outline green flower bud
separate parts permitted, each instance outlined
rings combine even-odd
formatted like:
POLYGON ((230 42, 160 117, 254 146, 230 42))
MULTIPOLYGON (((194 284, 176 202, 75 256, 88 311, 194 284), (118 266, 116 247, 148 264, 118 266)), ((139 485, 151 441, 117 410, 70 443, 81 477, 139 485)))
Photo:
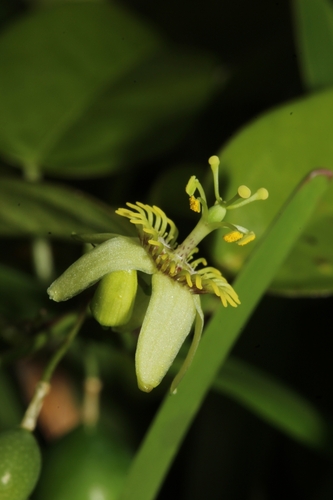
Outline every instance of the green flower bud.
POLYGON ((90 305, 91 311, 94 317, 102 326, 111 327, 124 325, 130 320, 132 313, 137 290, 137 273, 134 269, 127 271, 118 271, 110 273, 103 277, 100 281, 90 305))

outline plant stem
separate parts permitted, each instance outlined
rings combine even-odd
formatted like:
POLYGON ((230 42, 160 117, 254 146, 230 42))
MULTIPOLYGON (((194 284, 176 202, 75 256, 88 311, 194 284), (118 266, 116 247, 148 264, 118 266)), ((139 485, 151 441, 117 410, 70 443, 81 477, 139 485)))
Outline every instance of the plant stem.
POLYGON ((84 321, 87 311, 87 307, 85 306, 78 315, 77 320, 62 344, 59 348, 54 354, 47 366, 41 378, 41 381, 49 382, 51 378, 56 367, 66 353, 70 346, 80 329, 84 321))
POLYGON ((79 331, 84 321, 87 310, 87 305, 80 312, 74 325, 65 339, 58 349, 51 358, 41 378, 36 387, 34 395, 26 411, 21 423, 21 427, 31 431, 35 429, 37 420, 42 407, 43 402, 51 387, 50 381, 55 369, 69 348, 75 337, 79 331))
MULTIPOLYGON (((35 272, 38 279, 43 283, 49 283, 52 279, 54 272, 54 268, 52 251, 49 239, 42 236, 37 236, 32 239, 32 256, 35 272)), ((23 173, 26 180, 31 183, 36 183, 42 181, 42 173, 38 165, 30 163, 25 165, 23 173)))
POLYGON ((99 369, 96 355, 91 345, 86 346, 86 352, 84 358, 86 376, 84 382, 84 398, 82 412, 82 420, 84 425, 88 427, 94 427, 97 423, 99 419, 100 409, 100 393, 102 389, 102 383, 99 377, 99 369))

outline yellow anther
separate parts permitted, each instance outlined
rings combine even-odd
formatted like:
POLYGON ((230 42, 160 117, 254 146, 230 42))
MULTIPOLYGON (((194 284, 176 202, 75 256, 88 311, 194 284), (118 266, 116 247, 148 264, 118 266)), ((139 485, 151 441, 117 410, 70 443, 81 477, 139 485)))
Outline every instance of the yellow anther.
POLYGON ((195 212, 200 213, 200 209, 201 205, 199 200, 197 199, 192 195, 189 200, 190 205, 190 209, 195 212))
POLYGON ((176 267, 176 263, 172 261, 170 264, 170 274, 173 276, 175 273, 176 267))
POLYGON ((191 196, 193 195, 197 188, 198 182, 197 178, 195 176, 191 176, 186 186, 185 190, 188 195, 191 196))
POLYGON ((168 269, 168 265, 169 265, 167 261, 164 261, 160 269, 162 273, 164 272, 168 269))
POLYGON ((237 244, 241 246, 243 246, 247 244, 255 239, 255 234, 252 232, 250 232, 241 239, 237 244))
POLYGON ((226 242, 231 243, 238 241, 242 239, 244 235, 239 231, 233 231, 223 236, 223 238, 226 242))
POLYGON ((196 289, 197 287, 200 291, 203 287, 202 284, 202 280, 200 275, 197 274, 195 277, 195 281, 196 289))
POLYGON ((191 277, 189 273, 187 271, 185 275, 185 276, 187 284, 191 289, 193 285, 193 284, 191 280, 191 277))
POLYGON ((243 185, 242 185, 238 187, 238 194, 241 198, 246 199, 250 197, 251 195, 251 191, 247 186, 243 185))

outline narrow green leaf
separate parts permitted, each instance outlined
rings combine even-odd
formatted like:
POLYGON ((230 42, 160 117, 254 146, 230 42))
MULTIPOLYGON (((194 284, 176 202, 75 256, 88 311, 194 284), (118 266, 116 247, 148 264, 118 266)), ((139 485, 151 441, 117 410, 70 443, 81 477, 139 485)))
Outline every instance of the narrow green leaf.
POLYGON ((234 357, 230 356, 226 361, 218 376, 214 381, 213 388, 223 394, 227 395, 241 404, 267 422, 301 443, 319 449, 324 449, 327 444, 328 426, 326 421, 315 408, 312 404, 299 395, 294 391, 267 373, 252 366, 234 357))
POLYGON ((167 396, 152 424, 145 438, 133 464, 120 500, 150 500, 154 499, 177 451, 209 388, 252 312, 273 278, 276 272, 302 231, 318 200, 327 188, 327 178, 332 173, 326 171, 322 175, 314 174, 306 179, 281 211, 280 215, 271 228, 236 281, 235 288, 242 302, 241 306, 236 310, 231 308, 220 308, 209 323, 192 365, 186 376, 180 385, 176 396, 167 396))
POLYGON ((31 183, 16 179, 8 178, 2 178, 0 184, 0 236, 39 236, 58 237, 67 239, 71 238, 71 233, 112 232, 127 235, 130 230, 130 225, 117 216, 112 208, 77 190, 51 183, 31 183))
POLYGON ((298 48, 298 57, 300 64, 300 69, 305 87, 311 90, 316 90, 323 87, 333 85, 333 7, 331 2, 327 0, 293 0, 296 38, 298 48))

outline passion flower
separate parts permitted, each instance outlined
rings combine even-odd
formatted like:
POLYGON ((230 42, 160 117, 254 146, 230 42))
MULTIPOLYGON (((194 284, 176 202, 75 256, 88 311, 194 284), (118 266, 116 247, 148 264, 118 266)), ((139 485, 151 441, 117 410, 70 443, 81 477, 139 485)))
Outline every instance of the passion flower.
POLYGON ((235 242, 239 245, 247 244, 255 238, 255 234, 243 227, 225 222, 224 218, 228 210, 235 209, 256 200, 265 200, 268 196, 267 189, 261 188, 252 196, 249 188, 241 185, 231 201, 224 201, 219 193, 218 178, 219 159, 213 155, 209 160, 214 179, 215 203, 209 208, 204 190, 197 178, 192 175, 186 187, 186 191, 190 198, 190 208, 202 215, 196 226, 181 244, 177 243, 178 231, 175 225, 160 208, 139 203, 127 203, 127 207, 116 210, 117 214, 126 218, 137 227, 138 237, 134 238, 117 235, 86 235, 83 239, 98 246, 75 262, 48 288, 50 299, 61 301, 69 299, 100 280, 91 308, 96 319, 104 326, 118 327, 125 324, 130 318, 137 289, 136 272, 151 275, 152 292, 138 339, 135 362, 138 385, 141 390, 149 392, 161 382, 193 326, 194 332, 192 344, 186 359, 171 388, 173 393, 194 357, 202 332, 204 319, 199 296, 208 293, 217 295, 224 306, 236 307, 241 303, 237 294, 218 269, 208 266, 204 258, 194 259, 199 242, 215 229, 224 228, 228 230, 224 238, 227 243, 235 242), (129 286, 124 285, 127 279, 129 286))

